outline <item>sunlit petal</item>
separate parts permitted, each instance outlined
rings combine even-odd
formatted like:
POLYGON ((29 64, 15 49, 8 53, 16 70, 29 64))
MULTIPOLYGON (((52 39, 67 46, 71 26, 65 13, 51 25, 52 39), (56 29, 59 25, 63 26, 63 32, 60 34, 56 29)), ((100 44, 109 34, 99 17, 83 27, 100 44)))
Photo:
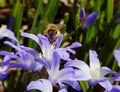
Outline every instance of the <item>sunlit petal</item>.
POLYGON ((40 79, 40 80, 29 82, 31 83, 27 86, 27 90, 30 90, 35 89, 39 90, 43 92, 54 92, 52 90, 52 86, 51 82, 45 79, 40 79))
POLYGON ((91 72, 92 71, 96 70, 94 69, 99 69, 100 68, 100 64, 97 53, 93 50, 90 50, 89 53, 90 57, 89 55, 90 65, 91 72))

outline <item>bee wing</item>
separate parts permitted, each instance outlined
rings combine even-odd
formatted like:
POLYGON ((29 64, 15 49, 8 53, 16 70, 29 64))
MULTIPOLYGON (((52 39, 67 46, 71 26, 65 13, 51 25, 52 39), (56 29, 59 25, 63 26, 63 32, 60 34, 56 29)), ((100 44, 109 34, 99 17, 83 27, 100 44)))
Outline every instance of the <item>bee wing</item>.
POLYGON ((65 27, 66 27, 66 24, 56 24, 56 25, 59 29, 60 30, 65 27))
POLYGON ((48 25, 50 23, 44 20, 40 20, 40 24, 44 25, 46 28, 48 25))

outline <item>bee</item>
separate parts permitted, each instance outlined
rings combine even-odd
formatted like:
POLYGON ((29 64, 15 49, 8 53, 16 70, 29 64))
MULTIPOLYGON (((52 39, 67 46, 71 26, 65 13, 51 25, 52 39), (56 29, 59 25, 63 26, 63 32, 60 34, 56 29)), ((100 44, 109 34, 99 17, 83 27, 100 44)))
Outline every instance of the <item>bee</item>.
POLYGON ((44 30, 44 35, 48 38, 51 44, 55 41, 56 41, 56 40, 60 34, 60 29, 57 25, 53 24, 48 24, 48 25, 45 31, 44 30))
POLYGON ((51 44, 56 41, 56 40, 60 34, 61 32, 59 31, 63 28, 64 24, 56 24, 50 23, 46 23, 46 29, 44 30, 44 34, 48 39, 51 44))

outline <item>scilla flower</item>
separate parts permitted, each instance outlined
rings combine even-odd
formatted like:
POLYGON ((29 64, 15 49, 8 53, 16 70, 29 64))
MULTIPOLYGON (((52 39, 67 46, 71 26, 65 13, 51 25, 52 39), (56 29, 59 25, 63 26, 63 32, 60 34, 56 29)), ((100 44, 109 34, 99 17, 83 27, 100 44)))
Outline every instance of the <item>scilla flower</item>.
POLYGON ((36 62, 35 61, 34 59, 39 57, 39 53, 36 51, 34 49, 19 45, 17 45, 17 46, 12 43, 13 42, 5 41, 4 43, 10 46, 16 50, 16 52, 13 52, 11 55, 11 52, 4 51, 0 51, 0 54, 3 55, 7 55, 13 59, 17 60, 16 61, 16 63, 10 63, 10 68, 21 68, 25 70, 32 70, 33 72, 40 71, 42 67, 42 65, 36 62))
POLYGON ((80 21, 82 21, 83 22, 82 27, 83 31, 84 30, 90 26, 96 19, 98 15, 96 12, 94 12, 90 14, 86 17, 84 8, 81 8, 80 13, 80 21))
POLYGON ((5 37, 6 37, 17 42, 18 43, 17 39, 15 38, 14 34, 11 30, 7 29, 7 26, 6 25, 2 25, 0 29, 0 39, 4 38, 5 37))
MULTIPOLYGON (((71 67, 69 66, 75 67, 81 70, 83 70, 87 77, 88 76, 90 79, 88 81, 91 86, 93 86, 102 81, 108 80, 110 78, 104 76, 110 73, 112 73, 112 72, 109 68, 105 67, 100 67, 100 64, 97 53, 93 50, 90 50, 89 52, 90 58, 89 56, 90 64, 90 68, 84 61, 76 60, 74 62, 72 61, 67 62, 65 65, 65 67, 71 67)), ((79 72, 79 70, 75 73, 78 74, 79 77, 79 73, 81 75, 79 72)))
POLYGON ((36 81, 33 81, 28 85, 27 90, 36 89, 41 90, 42 92, 52 92, 51 85, 54 86, 56 86, 58 84, 60 86, 59 91, 64 90, 66 91, 64 92, 67 92, 67 88, 65 84, 67 84, 74 88, 75 89, 79 91, 80 91, 81 88, 80 88, 79 84, 76 80, 75 74, 74 71, 76 71, 72 68, 66 68, 60 69, 60 57, 58 53, 56 52, 54 52, 52 58, 52 62, 50 67, 49 64, 46 60, 46 62, 42 60, 44 59, 38 60, 39 64, 40 63, 44 66, 45 66, 46 69, 48 74, 48 79, 40 79, 36 81), (50 91, 49 90, 47 91, 42 89, 44 86, 45 88, 45 86, 51 89, 50 91), (34 86, 35 85, 37 86, 34 86))
POLYGON ((61 59, 66 60, 70 58, 70 56, 68 52, 73 53, 71 54, 75 54, 75 51, 71 49, 74 48, 81 47, 81 44, 77 42, 75 42, 71 45, 67 47, 63 48, 60 48, 60 45, 62 41, 63 35, 61 34, 56 40, 53 44, 50 43, 48 39, 48 38, 41 34, 38 34, 37 36, 33 34, 25 33, 21 33, 22 36, 32 39, 36 42, 37 42, 37 43, 40 47, 42 51, 42 53, 40 53, 40 56, 41 58, 46 60, 50 62, 49 63, 53 62, 51 61, 52 59, 52 55, 55 50, 59 55, 61 59))

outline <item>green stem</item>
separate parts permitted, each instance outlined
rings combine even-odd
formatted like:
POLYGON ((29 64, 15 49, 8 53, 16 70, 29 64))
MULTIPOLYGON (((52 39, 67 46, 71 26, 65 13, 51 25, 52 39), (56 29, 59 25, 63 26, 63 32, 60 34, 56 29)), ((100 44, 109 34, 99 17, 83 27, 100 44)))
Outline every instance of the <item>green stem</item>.
POLYGON ((114 0, 107 0, 107 23, 109 23, 113 17, 113 10, 114 0))
MULTIPOLYGON (((31 30, 31 33, 35 33, 35 29, 37 25, 38 21, 39 15, 42 14, 42 10, 43 10, 42 4, 43 0, 39 0, 38 3, 37 11, 36 12, 33 22, 31 30)), ((29 42, 29 45, 27 46, 31 47, 35 47, 37 45, 33 44, 33 41, 31 39, 29 42)))

